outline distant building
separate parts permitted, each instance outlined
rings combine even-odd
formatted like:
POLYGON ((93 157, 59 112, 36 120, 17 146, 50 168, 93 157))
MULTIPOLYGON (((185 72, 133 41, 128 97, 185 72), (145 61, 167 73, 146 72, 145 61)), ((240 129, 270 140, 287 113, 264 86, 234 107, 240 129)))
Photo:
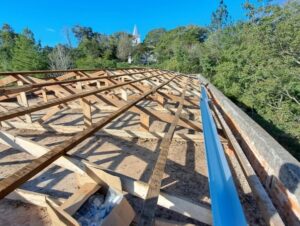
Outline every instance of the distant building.
MULTIPOLYGON (((141 43, 141 41, 140 34, 139 34, 137 26, 135 24, 132 35, 133 37, 132 42, 132 46, 136 46, 141 43)), ((133 60, 132 61, 131 53, 128 57, 128 63, 131 64, 133 60)))
POLYGON ((141 41, 140 34, 139 34, 137 26, 135 24, 134 29, 132 34, 133 36, 133 45, 137 45, 141 43, 141 41))

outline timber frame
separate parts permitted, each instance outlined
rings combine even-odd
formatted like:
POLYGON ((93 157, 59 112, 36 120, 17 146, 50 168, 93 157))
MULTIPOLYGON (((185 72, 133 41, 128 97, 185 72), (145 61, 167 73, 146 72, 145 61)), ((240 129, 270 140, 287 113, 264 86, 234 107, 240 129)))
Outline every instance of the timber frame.
MULTIPOLYGON (((78 174, 81 181, 98 184, 102 187, 110 186, 127 192, 145 200, 145 210, 150 199, 149 194, 155 198, 150 211, 144 211, 148 216, 141 216, 141 225, 149 225, 153 223, 156 205, 164 207, 206 224, 211 224, 212 220, 210 208, 207 204, 196 204, 183 198, 172 195, 160 190, 160 182, 154 185, 150 180, 149 185, 103 168, 77 156, 69 155, 68 151, 88 137, 96 134, 100 135, 107 134, 122 137, 153 139, 158 139, 163 141, 161 153, 157 162, 162 162, 161 167, 155 166, 153 178, 159 174, 160 181, 163 173, 169 147, 172 139, 186 141, 192 140, 203 142, 202 137, 192 133, 175 133, 175 129, 179 127, 201 133, 201 123, 184 117, 180 117, 181 113, 190 114, 198 113, 197 104, 199 100, 197 93, 197 79, 184 77, 177 73, 155 69, 134 68, 128 69, 45 71, 2 73, 0 81, 0 98, 1 104, 0 121, 2 128, 30 128, 43 131, 75 134, 71 139, 52 149, 22 137, 13 135, 5 130, 0 130, 0 143, 19 150, 24 151, 36 157, 30 163, 13 174, 0 181, 0 198, 16 199, 45 207, 58 208, 55 203, 62 203, 66 200, 58 200, 43 194, 24 190, 18 187, 50 165, 54 164, 78 174), (140 115, 140 130, 119 130, 102 128, 127 111, 133 112, 140 115), (74 109, 82 109, 83 119, 83 126, 57 125, 46 122, 64 110, 69 108, 74 109), (153 118, 171 125, 167 133, 149 131, 153 118), (114 112, 96 122, 93 118, 93 111, 106 109, 114 112), (147 108, 137 103, 147 99, 156 102, 158 107, 152 108, 147 108), (179 107, 175 109, 164 107, 167 101, 178 103, 179 107), (31 105, 29 99, 33 96, 41 101, 31 105), (37 112, 48 110, 38 118, 32 116, 37 112), (44 75, 44 79, 39 78, 34 75, 44 75), (121 187, 113 181, 121 181, 121 187), (188 87, 191 91, 186 95, 188 87), (109 105, 103 106, 103 102, 109 105)), ((221 137, 222 142, 226 143, 225 139, 221 137)))
MULTIPOLYGON (((199 116, 200 85, 208 82, 193 75, 187 75, 165 70, 142 68, 123 68, 119 69, 108 69, 41 71, 0 72, 0 143, 18 150, 27 152, 36 158, 13 174, 0 180, 0 199, 5 198, 17 200, 48 208, 50 206, 56 211, 69 211, 74 212, 75 207, 70 205, 67 201, 39 193, 20 189, 20 186, 52 164, 59 166, 77 174, 80 178, 82 189, 88 184, 92 184, 87 191, 86 196, 80 197, 80 202, 86 199, 89 194, 96 189, 110 186, 140 198, 144 200, 142 211, 137 221, 138 225, 153 225, 155 220, 155 213, 157 205, 171 210, 197 221, 210 225, 212 224, 212 215, 210 206, 206 203, 196 203, 190 200, 167 193, 161 188, 161 184, 171 142, 175 140, 190 142, 203 142, 202 127, 200 120, 195 120, 195 115, 199 116), (161 140, 159 154, 148 184, 102 167, 68 152, 89 137, 94 135, 161 140), (72 134, 71 138, 52 148, 47 147, 36 142, 10 133, 8 129, 29 129, 54 133, 72 134), (105 127, 125 112, 132 112, 139 115, 140 125, 139 130, 109 129, 105 127), (53 118, 68 109, 80 110, 84 121, 79 125, 60 125, 50 122, 53 118), (151 124, 154 118, 169 125, 167 133, 151 131, 151 124), (98 110, 113 112, 96 120, 93 113, 98 110), (148 107, 142 103, 148 100, 155 103, 155 107, 148 107), (166 107, 167 103, 173 103, 174 107, 166 107), (39 100, 34 103, 32 99, 39 100)), ((258 201, 259 206, 268 225, 283 225, 282 219, 273 204, 274 200, 270 198, 261 181, 252 167, 242 149, 213 93, 209 92, 216 105, 211 107, 214 112, 214 116, 219 125, 219 138, 223 145, 234 151, 234 158, 237 159, 245 177, 258 201)), ((295 218, 291 217, 286 222, 295 223, 295 218)), ((298 214, 295 209, 290 209, 294 214, 298 214)), ((236 181, 242 180, 236 177, 236 181)))

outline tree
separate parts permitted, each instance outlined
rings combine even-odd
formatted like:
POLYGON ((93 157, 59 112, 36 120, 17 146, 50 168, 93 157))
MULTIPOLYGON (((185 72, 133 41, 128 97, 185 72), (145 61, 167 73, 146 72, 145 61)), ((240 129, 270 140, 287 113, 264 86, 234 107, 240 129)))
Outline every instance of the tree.
POLYGON ((150 48, 152 47, 153 48, 157 45, 162 36, 167 32, 166 29, 162 28, 158 28, 160 29, 154 29, 147 33, 146 37, 145 38, 144 43, 150 48))
POLYGON ((117 54, 117 58, 123 61, 125 61, 129 58, 127 57, 132 54, 133 50, 132 37, 126 33, 122 33, 124 34, 120 34, 119 38, 118 36, 117 54))
POLYGON ((254 8, 252 5, 248 6, 251 11, 251 16, 248 21, 235 24, 212 32, 209 37, 204 43, 201 60, 201 66, 205 76, 209 77, 212 82, 225 94, 233 100, 272 135, 298 159, 300 159, 300 141, 300 84, 299 79, 300 67, 299 63, 300 55, 300 30, 299 23, 295 22, 300 20, 300 4, 295 2, 290 2, 281 7, 276 5, 268 4, 262 7, 254 8))
POLYGON ((12 50, 15 44, 15 39, 16 35, 12 28, 7 24, 3 24, 3 25, 0 31, 0 70, 5 71, 11 70, 12 69, 11 65, 12 55, 12 50))
POLYGON ((72 29, 72 31, 77 39, 80 41, 84 39, 84 38, 88 39, 92 39, 93 38, 95 33, 93 32, 92 28, 88 27, 84 27, 77 25, 72 29))
POLYGON ((57 45, 50 53, 48 56, 49 58, 49 65, 51 70, 66 70, 71 68, 73 64, 73 62, 70 53, 70 49, 63 45, 57 45))
POLYGON ((220 0, 219 6, 218 7, 216 11, 212 13, 211 23, 210 27, 212 31, 215 31, 220 30, 224 28, 228 25, 229 15, 226 4, 225 4, 223 0, 220 0))
POLYGON ((41 53, 41 49, 40 45, 36 44, 35 42, 33 33, 28 29, 24 29, 22 33, 17 36, 12 52, 12 62, 11 62, 13 70, 34 70, 46 68, 46 62, 41 53))

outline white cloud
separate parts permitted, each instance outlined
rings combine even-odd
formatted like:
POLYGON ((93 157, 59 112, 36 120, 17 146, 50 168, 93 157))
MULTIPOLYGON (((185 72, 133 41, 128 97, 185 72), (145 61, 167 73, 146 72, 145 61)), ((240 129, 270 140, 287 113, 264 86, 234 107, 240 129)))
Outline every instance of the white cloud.
POLYGON ((55 31, 56 33, 56 30, 52 28, 46 28, 46 31, 54 33, 55 31))

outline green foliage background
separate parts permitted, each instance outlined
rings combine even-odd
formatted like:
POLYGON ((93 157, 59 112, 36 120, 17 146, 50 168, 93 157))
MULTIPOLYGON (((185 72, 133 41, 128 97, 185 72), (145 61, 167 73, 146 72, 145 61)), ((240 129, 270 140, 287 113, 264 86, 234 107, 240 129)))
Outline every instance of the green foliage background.
MULTIPOLYGON (((95 32, 89 27, 75 26, 72 30, 78 42, 77 47, 73 47, 69 44, 64 46, 66 54, 72 59, 72 63, 65 67, 72 68, 107 68, 136 66, 155 67, 187 73, 200 73, 206 77, 261 125, 300 161, 300 4, 296 1, 290 1, 282 6, 274 5, 268 3, 256 8, 246 0, 245 7, 248 17, 246 21, 231 23, 224 1, 220 1, 218 9, 213 13, 211 25, 206 27, 192 26, 179 27, 168 31, 162 28, 152 30, 147 34, 143 43, 136 46, 132 46, 132 35, 123 32, 107 35, 95 32), (133 65, 126 62, 129 55, 133 58, 133 65)), ((47 69, 49 64, 49 55, 56 47, 43 47, 35 41, 33 33, 27 27, 22 33, 18 34, 8 25, 4 24, 0 32, 0 71, 47 69)))

